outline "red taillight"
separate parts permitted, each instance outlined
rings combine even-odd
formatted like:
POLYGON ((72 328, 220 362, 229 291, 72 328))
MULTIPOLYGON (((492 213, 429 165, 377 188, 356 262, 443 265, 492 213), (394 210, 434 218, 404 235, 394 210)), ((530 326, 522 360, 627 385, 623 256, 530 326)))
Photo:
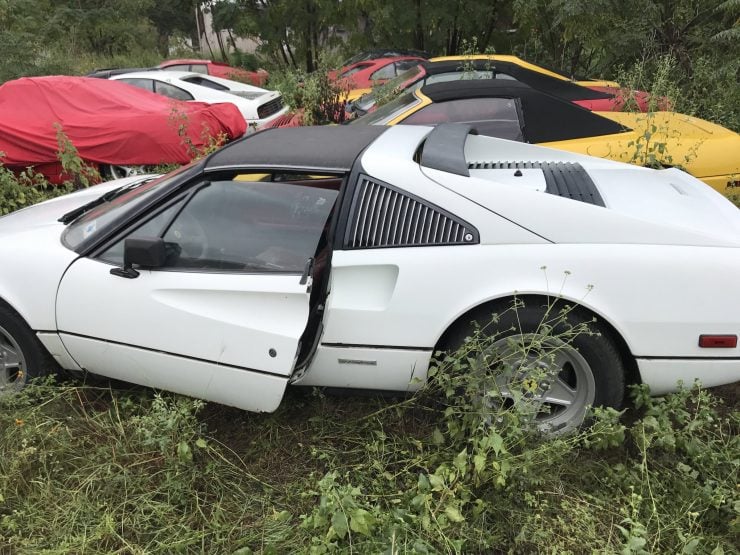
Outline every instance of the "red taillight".
POLYGON ((737 335, 700 335, 699 340, 699 347, 706 348, 737 348, 737 335))

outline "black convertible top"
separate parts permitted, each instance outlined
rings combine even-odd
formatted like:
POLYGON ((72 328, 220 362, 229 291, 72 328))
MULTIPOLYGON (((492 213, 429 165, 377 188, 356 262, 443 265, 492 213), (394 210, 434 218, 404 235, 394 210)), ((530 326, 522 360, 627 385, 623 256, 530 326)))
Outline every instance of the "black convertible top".
POLYGON ((538 143, 590 137, 625 132, 627 128, 613 121, 572 103, 535 89, 523 83, 510 80, 480 79, 482 80, 459 80, 428 85, 421 88, 421 92, 435 102, 442 102, 470 98, 510 98, 519 99, 522 108, 524 137, 527 142, 538 143))
POLYGON ((457 72, 463 72, 467 70, 486 71, 508 75, 520 82, 562 99, 571 101, 578 100, 612 99, 612 94, 598 91, 576 84, 568 80, 559 79, 521 66, 510 62, 491 60, 477 59, 473 60, 450 60, 435 62, 423 62, 427 75, 432 75, 457 72))
POLYGON ((356 158, 366 147, 388 129, 382 126, 307 126, 309 127, 275 128, 249 135, 224 147, 210 156, 205 163, 205 170, 222 169, 234 167, 243 167, 322 170, 329 172, 346 172, 350 170, 356 158))

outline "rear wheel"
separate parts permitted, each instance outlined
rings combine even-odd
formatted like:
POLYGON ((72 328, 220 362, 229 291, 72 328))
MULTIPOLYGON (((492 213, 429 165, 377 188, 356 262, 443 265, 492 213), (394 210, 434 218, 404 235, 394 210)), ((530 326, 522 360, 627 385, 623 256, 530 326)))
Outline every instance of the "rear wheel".
POLYGON ((615 343, 604 324, 572 309, 564 309, 564 305, 550 307, 543 301, 529 301, 526 305, 503 311, 493 323, 490 313, 467 326, 462 326, 453 333, 447 343, 449 350, 456 350, 464 345, 473 350, 467 354, 475 361, 475 368, 480 369, 480 400, 487 404, 502 403, 509 405, 516 403, 534 418, 538 430, 548 434, 563 434, 578 428, 584 422, 589 406, 619 407, 624 399, 625 373, 623 361, 615 343), (477 337, 473 342, 465 343, 472 336, 477 337))
POLYGON ((0 305, 0 395, 12 393, 19 391, 33 378, 45 375, 55 369, 56 365, 52 358, 40 343, 32 331, 27 325, 16 313, 5 306, 0 305))

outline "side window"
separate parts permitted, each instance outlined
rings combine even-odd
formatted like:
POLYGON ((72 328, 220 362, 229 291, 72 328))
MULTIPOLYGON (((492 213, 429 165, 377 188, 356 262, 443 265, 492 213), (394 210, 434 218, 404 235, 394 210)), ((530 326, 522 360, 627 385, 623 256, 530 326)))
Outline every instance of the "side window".
POLYGON ((174 65, 170 65, 163 68, 161 69, 176 71, 190 71, 189 67, 191 67, 187 64, 176 64, 174 65))
POLYGON ((196 193, 163 234, 169 255, 166 267, 193 271, 242 272, 280 272, 303 273, 307 259, 314 256, 338 195, 339 179, 321 179, 289 182, 267 181, 244 181, 236 180, 213 182, 196 193))
POLYGON ((192 76, 190 77, 186 77, 182 79, 183 81, 216 90, 223 91, 228 91, 229 88, 210 79, 198 76, 192 76))
POLYGON ((402 123, 414 125, 430 125, 445 122, 467 123, 473 125, 480 134, 517 141, 524 141, 519 116, 518 100, 507 98, 471 98, 430 104, 406 118, 402 123))
POLYGON ((341 73, 339 77, 341 78, 348 77, 366 69, 371 66, 369 65, 371 64, 361 64, 359 65, 354 67, 346 70, 342 73, 341 73))
POLYGON ((395 66, 396 72, 399 75, 405 71, 420 64, 420 60, 403 60, 401 61, 395 62, 395 66))
MULTIPOLYGON (((163 211, 131 232, 126 238, 153 237, 159 237, 165 230, 165 228, 183 204, 185 200, 181 200, 172 206, 163 211)), ((99 258, 104 261, 120 266, 123 266, 124 248, 124 243, 125 239, 122 239, 104 252, 99 258)))
POLYGON ((155 87, 154 92, 177 100, 181 100, 185 101, 194 99, 194 97, 188 92, 171 84, 160 81, 155 81, 155 87))
POLYGON ((209 74, 206 64, 192 64, 189 66, 189 70, 195 73, 205 74, 209 74))
POLYGON ((374 81, 377 80, 385 80, 390 79, 396 76, 395 66, 392 62, 371 74, 370 79, 374 81))
POLYGON ((154 91, 153 82, 151 79, 135 78, 128 78, 124 79, 119 79, 119 81, 123 82, 136 87, 152 92, 154 91))

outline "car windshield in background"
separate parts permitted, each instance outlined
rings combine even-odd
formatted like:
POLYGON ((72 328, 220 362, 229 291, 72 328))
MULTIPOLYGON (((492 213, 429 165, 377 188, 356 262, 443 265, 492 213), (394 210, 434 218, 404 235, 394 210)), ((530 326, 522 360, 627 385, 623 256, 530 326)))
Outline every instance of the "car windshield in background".
POLYGON ((192 166, 186 165, 162 177, 148 181, 144 180, 122 187, 121 194, 83 214, 72 222, 65 231, 62 237, 62 242, 67 248, 74 250, 85 240, 95 235, 105 228, 120 215, 129 209, 147 200, 157 191, 165 187, 181 173, 192 166))
MULTIPOLYGON (((421 78, 424 74, 424 69, 421 65, 417 65, 403 72, 394 78, 385 83, 379 87, 383 91, 392 91, 396 89, 402 90, 406 88, 417 80, 421 82, 421 78)), ((359 109, 366 111, 370 108, 375 105, 375 92, 368 92, 357 100, 356 104, 359 109)))
POLYGON ((361 117, 351 121, 350 124, 379 124, 383 125, 386 124, 411 107, 422 102, 411 92, 406 92, 396 99, 380 107, 376 110, 361 117))

